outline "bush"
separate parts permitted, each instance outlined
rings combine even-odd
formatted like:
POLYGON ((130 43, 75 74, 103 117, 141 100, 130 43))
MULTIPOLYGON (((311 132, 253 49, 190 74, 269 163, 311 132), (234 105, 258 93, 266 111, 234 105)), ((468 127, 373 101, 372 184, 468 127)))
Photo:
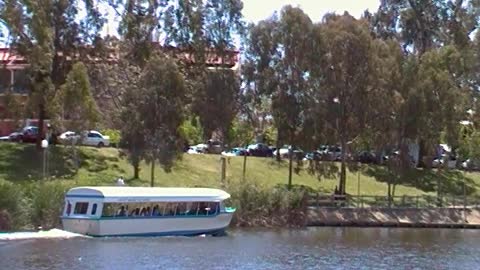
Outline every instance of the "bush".
POLYGON ((0 227, 3 230, 10 230, 16 228, 23 228, 29 224, 28 215, 29 205, 24 193, 20 185, 16 185, 9 182, 4 181, 0 181, 0 211, 1 215, 0 220, 0 227))
POLYGON ((265 188, 253 183, 246 182, 246 183, 231 184, 227 189, 232 196, 231 201, 232 206, 237 208, 233 222, 236 226, 263 226, 267 227, 276 226, 290 226, 295 227, 304 225, 306 205, 304 200, 306 192, 304 189, 295 189, 289 190, 282 187, 277 187, 273 189, 269 188, 265 188))
POLYGON ((64 194, 71 186, 58 182, 42 182, 40 183, 33 183, 26 186, 26 194, 30 201, 30 224, 37 226, 42 226, 44 229, 56 227, 60 225, 60 221, 59 217, 62 211, 64 202, 64 194))
POLYGON ((107 129, 103 131, 102 130, 102 134, 110 137, 110 142, 111 146, 115 147, 119 147, 118 146, 121 140, 121 133, 119 130, 113 129, 107 129))

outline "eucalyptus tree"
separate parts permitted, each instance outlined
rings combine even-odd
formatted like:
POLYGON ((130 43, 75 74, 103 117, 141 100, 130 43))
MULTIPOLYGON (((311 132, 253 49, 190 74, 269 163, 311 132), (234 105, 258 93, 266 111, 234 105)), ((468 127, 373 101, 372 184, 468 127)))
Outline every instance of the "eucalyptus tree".
POLYGON ((193 56, 193 61, 182 67, 182 71, 186 74, 188 91, 186 96, 191 102, 190 111, 199 116, 200 123, 204 130, 205 139, 209 139, 215 130, 220 130, 223 137, 227 138, 228 131, 234 118, 238 112, 238 105, 236 101, 240 92, 240 86, 236 72, 228 71, 231 61, 235 61, 236 53, 236 38, 243 33, 244 25, 242 13, 243 3, 239 0, 209 0, 205 1, 193 0, 179 0, 176 5, 168 8, 163 21, 165 37, 165 45, 175 46, 193 56), (221 60, 213 66, 208 63, 215 59, 221 60), (211 114, 213 109, 215 113, 211 114))
MULTIPOLYGON (((76 58, 80 55, 88 54, 88 48, 86 44, 93 44, 95 40, 99 39, 99 32, 103 25, 104 21, 98 9, 97 0, 62 0, 58 1, 50 0, 5 0, 0 10, 0 18, 4 23, 12 39, 12 45, 18 53, 27 59, 29 64, 28 70, 30 79, 29 107, 34 108, 39 121, 39 133, 43 133, 44 123, 52 98, 63 83, 72 65, 71 60, 76 58), (82 4, 86 12, 85 16, 80 16, 79 8, 82 4)), ((40 147, 40 135, 36 144, 40 147)))
MULTIPOLYGON (((297 145, 307 116, 305 114, 309 98, 307 94, 312 46, 311 34, 313 30, 313 25, 309 17, 300 9, 285 5, 278 16, 276 15, 255 25, 249 25, 248 32, 244 40, 246 49, 244 67, 242 72, 243 84, 244 111, 249 117, 251 122, 259 126, 257 118, 266 104, 271 105, 271 115, 278 133, 277 138, 277 147, 280 148, 282 142, 289 144, 292 149, 297 145)), ((289 163, 289 176, 288 181, 290 187, 292 183, 292 161, 293 155, 291 151, 289 163)), ((267 113, 263 113, 262 117, 267 117, 267 113)))
POLYGON ((139 81, 141 92, 136 94, 140 95, 136 109, 142 117, 142 129, 144 132, 144 139, 148 149, 147 154, 152 166, 151 175, 151 186, 154 186, 154 165, 157 160, 166 172, 170 172, 175 161, 180 155, 183 149, 183 139, 180 128, 184 120, 184 108, 185 100, 184 96, 186 92, 184 78, 173 60, 164 56, 154 56, 148 63, 141 75, 139 81))
POLYGON ((264 137, 266 130, 265 120, 271 116, 271 94, 274 90, 276 86, 275 67, 275 63, 279 61, 280 53, 279 55, 277 37, 275 30, 279 19, 274 16, 255 24, 248 25, 246 34, 243 38, 244 56, 241 73, 242 82, 241 111, 247 118, 255 132, 255 137, 264 137))
MULTIPOLYGON (((80 136, 79 141, 83 139, 85 135, 83 132, 92 128, 99 122, 99 115, 96 103, 92 95, 90 83, 86 66, 81 61, 74 64, 71 70, 67 75, 65 83, 61 86, 60 91, 56 92, 49 110, 49 114, 53 116, 52 118, 54 125, 58 128, 75 132, 80 136)), ((78 169, 78 158, 75 145, 76 142, 72 140, 73 159, 75 163, 75 169, 78 169)))
POLYGON ((333 131, 333 135, 339 142, 342 150, 339 186, 339 192, 345 195, 347 158, 349 145, 359 138, 364 129, 369 111, 372 105, 372 94, 369 90, 372 56, 372 42, 367 23, 362 20, 357 20, 346 13, 342 16, 327 14, 324 18, 324 23, 320 25, 319 33, 315 36, 315 40, 319 45, 316 50, 324 54, 318 57, 312 65, 317 65, 311 77, 311 83, 314 87, 312 95, 314 99, 319 117, 316 121, 323 121, 317 126, 324 126, 322 133, 333 131))
POLYGON ((475 0, 399 0, 386 0, 381 2, 380 6, 376 14, 372 15, 372 28, 379 38, 397 38, 402 44, 406 51, 410 51, 418 55, 422 55, 430 49, 448 44, 453 44, 458 47, 462 48, 468 46, 469 42, 469 36, 478 26, 480 11, 480 3, 475 0))

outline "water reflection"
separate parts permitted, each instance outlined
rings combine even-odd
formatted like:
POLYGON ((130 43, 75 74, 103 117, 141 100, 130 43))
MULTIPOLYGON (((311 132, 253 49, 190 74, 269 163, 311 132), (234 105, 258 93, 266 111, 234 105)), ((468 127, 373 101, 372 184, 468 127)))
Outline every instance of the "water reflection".
POLYGON ((480 231, 470 230, 424 229, 372 228, 309 228, 301 230, 243 230, 231 231, 227 237, 205 237, 185 238, 181 237, 163 238, 111 238, 25 241, 17 242, 0 242, 0 262, 9 269, 427 269, 478 269, 480 265, 477 255, 480 250, 480 231))

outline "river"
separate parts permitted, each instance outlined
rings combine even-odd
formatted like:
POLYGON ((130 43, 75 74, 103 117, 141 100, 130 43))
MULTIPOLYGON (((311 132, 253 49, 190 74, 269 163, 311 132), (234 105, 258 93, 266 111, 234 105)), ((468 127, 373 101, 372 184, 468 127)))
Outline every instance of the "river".
POLYGON ((480 230, 376 228, 345 228, 320 227, 295 230, 231 230, 226 237, 168 237, 146 238, 101 238, 45 239, 0 242, 0 269, 133 269, 362 269, 480 269, 480 230))

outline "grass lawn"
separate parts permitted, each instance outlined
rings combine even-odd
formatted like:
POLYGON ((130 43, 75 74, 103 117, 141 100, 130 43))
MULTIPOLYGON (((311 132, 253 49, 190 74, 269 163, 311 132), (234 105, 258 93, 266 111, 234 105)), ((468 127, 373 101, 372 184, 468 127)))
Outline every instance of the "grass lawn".
MULTIPOLYGON (((148 164, 141 165, 140 179, 130 179, 133 174, 132 168, 118 150, 113 148, 100 148, 82 147, 77 150, 80 161, 79 171, 74 170, 73 162, 71 158, 72 149, 62 146, 54 146, 49 149, 49 172, 51 181, 59 181, 74 185, 113 185, 116 178, 122 175, 127 179, 126 184, 137 186, 148 186, 150 182, 150 168, 148 164)), ((411 172, 396 188, 395 195, 409 195, 436 194, 437 178, 441 183, 440 187, 442 191, 452 194, 463 194, 463 182, 467 183, 467 192, 471 195, 480 195, 480 173, 465 173, 458 171, 442 171, 417 169, 411 172)), ((185 155, 176 164, 171 173, 166 173, 157 165, 155 169, 155 186, 196 186, 221 187, 220 176, 221 161, 219 155, 185 155)), ((33 145, 27 145, 7 143, 0 143, 0 180, 16 183, 38 181, 42 180, 42 154, 35 149, 33 145)), ((277 162, 269 158, 247 157, 246 181, 268 188, 281 184, 286 184, 288 180, 288 161, 277 162)), ((384 167, 364 165, 357 170, 349 170, 347 176, 347 193, 357 194, 358 180, 360 176, 360 187, 362 195, 385 195, 387 191, 387 186, 386 182, 389 177, 384 167)), ((336 173, 320 178, 307 172, 304 166, 293 174, 293 185, 305 185, 322 192, 331 193, 338 184, 336 173)), ((228 158, 227 169, 227 182, 242 182, 243 157, 228 158)), ((339 170, 336 163, 324 163, 333 171, 339 170)))

